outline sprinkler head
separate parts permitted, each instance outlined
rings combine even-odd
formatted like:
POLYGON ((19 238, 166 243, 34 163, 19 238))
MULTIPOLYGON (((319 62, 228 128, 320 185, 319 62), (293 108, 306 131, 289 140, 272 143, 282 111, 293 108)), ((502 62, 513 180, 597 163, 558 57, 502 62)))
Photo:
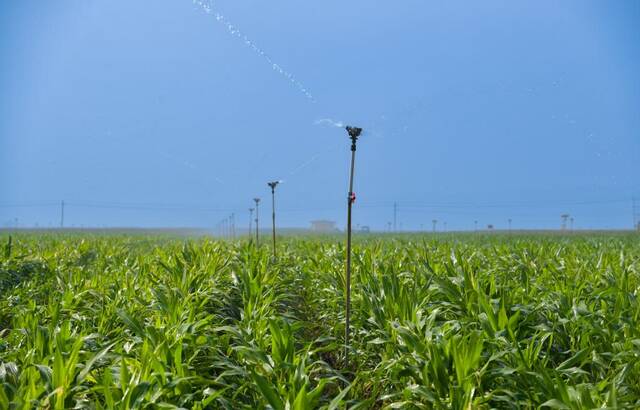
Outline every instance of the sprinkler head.
POLYGON ((354 127, 350 126, 346 126, 346 129, 348 133, 351 138, 356 139, 361 135, 362 129, 363 128, 354 127))
POLYGON ((276 186, 282 182, 281 180, 277 180, 277 181, 268 182, 268 186, 271 187, 272 190, 275 189, 276 186))

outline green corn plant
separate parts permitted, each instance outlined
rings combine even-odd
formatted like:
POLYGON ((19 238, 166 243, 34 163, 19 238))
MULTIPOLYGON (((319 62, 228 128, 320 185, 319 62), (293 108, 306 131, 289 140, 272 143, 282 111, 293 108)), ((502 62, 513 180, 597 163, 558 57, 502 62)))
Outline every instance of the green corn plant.
POLYGON ((322 409, 416 408, 439 409, 501 408, 640 408, 640 244, 636 237, 622 234, 548 235, 449 235, 355 236, 352 278, 351 359, 353 367, 347 372, 341 368, 344 327, 344 248, 338 236, 312 237, 282 237, 277 262, 272 262, 267 248, 259 249, 245 241, 229 242, 140 235, 21 234, 13 238, 11 254, 0 253, 0 409, 61 408, 134 409, 143 408, 244 409, 265 408, 322 409))

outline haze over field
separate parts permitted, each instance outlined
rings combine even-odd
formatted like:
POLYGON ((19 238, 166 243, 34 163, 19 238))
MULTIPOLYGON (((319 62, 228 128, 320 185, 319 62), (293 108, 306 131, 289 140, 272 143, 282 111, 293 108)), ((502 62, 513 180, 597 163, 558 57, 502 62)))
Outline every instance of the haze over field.
POLYGON ((0 3, 0 226, 59 226, 61 200, 66 200, 66 226, 212 227, 235 211, 238 226, 247 226, 252 197, 263 197, 265 217, 269 211, 267 180, 284 179, 278 190, 279 222, 282 226, 307 226, 311 219, 331 219, 344 226, 349 154, 346 133, 334 124, 356 124, 366 129, 358 148, 354 223, 384 230, 393 217, 393 202, 398 202, 398 229, 431 229, 431 220, 446 221, 448 230, 474 229, 474 220, 505 229, 510 217, 514 228, 559 228, 562 212, 575 218, 575 228, 630 228, 633 220, 631 199, 636 194, 640 210, 640 33, 640 2, 624 1, 447 2, 292 1, 265 2, 220 0, 214 3, 185 1, 63 0, 52 2, 26 0, 0 3))

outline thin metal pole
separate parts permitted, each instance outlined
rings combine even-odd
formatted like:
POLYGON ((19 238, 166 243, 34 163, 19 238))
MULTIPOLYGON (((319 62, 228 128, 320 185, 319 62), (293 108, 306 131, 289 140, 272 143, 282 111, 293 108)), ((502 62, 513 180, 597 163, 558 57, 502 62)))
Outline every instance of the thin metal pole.
POLYGON ((256 246, 259 246, 259 199, 257 199, 255 200, 256 204, 256 220, 255 218, 256 224, 256 246))
POLYGON ((249 223, 249 227, 248 231, 249 233, 249 237, 253 236, 252 235, 252 228, 253 212, 254 208, 249 208, 250 216, 249 223))
POLYGON ((276 251, 276 237, 275 216, 275 186, 271 186, 272 194, 272 228, 273 248, 273 252, 274 260, 277 256, 276 251))
POLYGON ((353 192, 354 170, 356 146, 356 138, 352 136, 352 143, 351 147, 352 155, 351 159, 350 178, 348 200, 347 229, 346 269, 346 314, 345 337, 345 367, 348 367, 348 356, 350 331, 351 299, 351 252, 352 222, 352 206, 354 198, 353 192))

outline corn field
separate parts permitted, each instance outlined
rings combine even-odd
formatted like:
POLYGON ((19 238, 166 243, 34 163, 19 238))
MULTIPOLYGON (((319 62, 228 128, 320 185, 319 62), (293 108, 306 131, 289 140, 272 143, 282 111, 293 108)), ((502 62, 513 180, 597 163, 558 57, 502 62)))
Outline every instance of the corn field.
POLYGON ((524 236, 478 235, 375 237, 355 241, 352 290, 352 340, 347 369, 344 365, 344 245, 336 238, 281 238, 276 261, 267 245, 258 249, 246 239, 232 242, 155 237, 22 234, 0 251, 0 409, 103 409, 314 409, 469 409, 512 408, 535 409, 640 408, 640 241, 633 235, 524 236))

